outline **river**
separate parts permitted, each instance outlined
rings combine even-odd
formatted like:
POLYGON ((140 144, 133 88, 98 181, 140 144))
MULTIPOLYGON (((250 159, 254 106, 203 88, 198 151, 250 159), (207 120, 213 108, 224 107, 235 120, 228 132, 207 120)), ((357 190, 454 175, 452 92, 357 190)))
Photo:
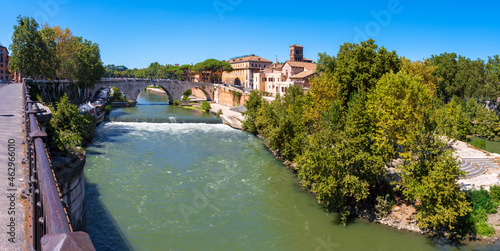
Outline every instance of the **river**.
POLYGON ((87 209, 87 230, 97 250, 425 250, 450 249, 439 245, 422 235, 400 231, 377 224, 360 221, 350 224, 347 228, 340 224, 337 215, 326 213, 311 195, 300 187, 294 174, 273 157, 264 147, 261 140, 248 133, 230 128, 211 115, 166 105, 163 98, 148 94, 140 94, 138 107, 113 110, 109 120, 98 127, 93 144, 87 148, 87 163, 85 168, 87 209))

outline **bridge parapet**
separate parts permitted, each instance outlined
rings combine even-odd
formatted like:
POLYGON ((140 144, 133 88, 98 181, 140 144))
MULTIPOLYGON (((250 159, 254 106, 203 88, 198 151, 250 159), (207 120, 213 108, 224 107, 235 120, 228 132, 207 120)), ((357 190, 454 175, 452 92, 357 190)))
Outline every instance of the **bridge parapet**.
POLYGON ((94 88, 91 92, 93 96, 96 93, 103 87, 114 86, 120 89, 128 99, 135 100, 141 91, 147 87, 152 85, 160 87, 166 91, 171 102, 176 99, 181 100, 183 93, 187 90, 193 88, 197 88, 203 91, 207 97, 207 100, 211 101, 214 100, 214 84, 210 83, 196 82, 180 81, 160 79, 156 80, 125 78, 123 79, 102 79, 94 84, 94 88))
POLYGON ((35 116, 37 112, 30 97, 25 82, 23 98, 25 131, 26 132, 25 141, 26 157, 23 161, 26 165, 26 185, 27 189, 23 191, 23 197, 27 198, 28 216, 29 250, 61 250, 60 247, 66 247, 72 250, 95 250, 88 234, 83 232, 73 232, 63 205, 48 158, 45 143, 47 136, 39 127, 38 122, 35 116), (86 249, 78 249, 78 247, 83 247, 86 249))

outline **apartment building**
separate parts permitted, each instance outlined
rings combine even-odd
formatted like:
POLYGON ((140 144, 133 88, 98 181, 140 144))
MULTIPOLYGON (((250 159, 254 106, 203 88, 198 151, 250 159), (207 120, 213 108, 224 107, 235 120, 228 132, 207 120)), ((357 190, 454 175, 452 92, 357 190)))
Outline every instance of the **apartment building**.
POLYGON ((9 67, 8 62, 9 64, 9 58, 8 51, 6 47, 0 45, 0 80, 1 82, 5 82, 9 80, 9 67))

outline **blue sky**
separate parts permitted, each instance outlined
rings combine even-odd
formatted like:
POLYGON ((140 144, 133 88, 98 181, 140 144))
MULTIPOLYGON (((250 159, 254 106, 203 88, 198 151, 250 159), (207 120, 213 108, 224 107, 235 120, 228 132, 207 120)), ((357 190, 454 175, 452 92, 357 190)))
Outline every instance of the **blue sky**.
POLYGON ((256 54, 274 62, 276 55, 281 62, 288 59, 288 45, 297 44, 304 46, 305 57, 316 60, 318 52, 337 54, 339 46, 345 42, 358 42, 368 37, 375 39, 377 44, 413 60, 417 60, 446 52, 453 52, 474 59, 500 54, 500 24, 498 20, 499 1, 459 1, 395 0, 371 1, 294 1, 203 0, 168 1, 152 0, 135 1, 77 0, 2 0, 0 20, 0 43, 7 47, 11 42, 10 38, 18 15, 32 16, 42 23, 48 22, 52 26, 68 27, 76 36, 81 36, 99 44, 104 64, 122 64, 130 68, 143 68, 154 62, 165 64, 187 64, 200 62, 208 58, 224 59, 247 54, 256 54))

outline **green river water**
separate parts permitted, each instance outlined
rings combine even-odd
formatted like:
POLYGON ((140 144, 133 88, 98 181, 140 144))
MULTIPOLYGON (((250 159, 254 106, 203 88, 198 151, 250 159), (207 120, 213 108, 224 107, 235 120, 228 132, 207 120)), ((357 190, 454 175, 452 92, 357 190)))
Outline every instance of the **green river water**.
POLYGON ((97 129, 94 142, 87 150, 88 154, 86 168, 87 230, 97 250, 422 250, 451 249, 451 247, 440 245, 422 235, 399 231, 377 224, 360 221, 350 224, 347 228, 341 225, 336 214, 327 214, 310 194, 300 187, 294 174, 272 156, 264 147, 261 140, 248 133, 230 128, 211 115, 166 105, 152 105, 161 98, 148 95, 140 96, 138 107, 113 110, 110 116, 111 121, 101 124, 97 129))

